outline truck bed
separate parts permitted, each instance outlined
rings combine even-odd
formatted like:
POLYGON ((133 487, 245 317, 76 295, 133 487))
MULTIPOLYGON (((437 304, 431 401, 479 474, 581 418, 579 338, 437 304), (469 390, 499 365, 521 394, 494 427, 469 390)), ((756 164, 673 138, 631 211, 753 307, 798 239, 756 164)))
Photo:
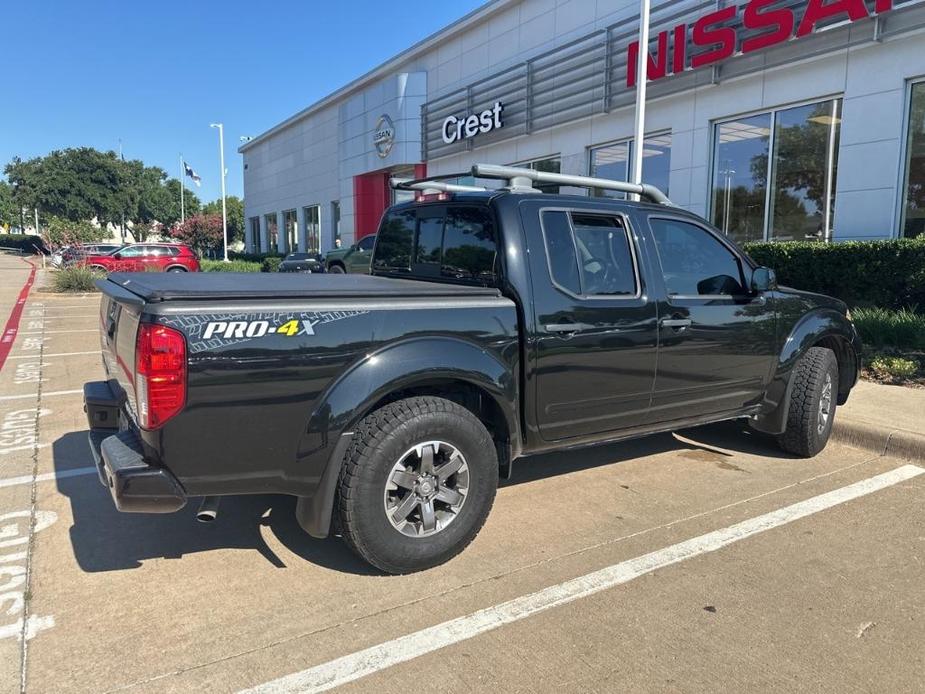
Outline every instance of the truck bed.
POLYGON ((105 284, 113 283, 139 297, 148 303, 177 300, 264 299, 342 299, 366 297, 411 298, 444 297, 496 297, 501 295, 497 288, 459 285, 445 283, 396 279, 354 274, 180 273, 114 273, 99 284, 105 292, 105 284))

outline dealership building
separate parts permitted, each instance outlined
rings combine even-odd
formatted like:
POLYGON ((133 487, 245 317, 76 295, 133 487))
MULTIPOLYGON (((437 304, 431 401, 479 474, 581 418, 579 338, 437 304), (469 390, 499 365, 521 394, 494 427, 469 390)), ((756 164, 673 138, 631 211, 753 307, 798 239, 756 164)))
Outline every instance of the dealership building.
MULTIPOLYGON (((925 233, 925 0, 672 0, 653 3, 648 51, 648 96, 642 179, 665 190, 673 203, 703 216, 737 241, 884 239, 925 233)), ((634 145, 635 64, 639 56, 637 0, 494 0, 243 145, 246 245, 252 251, 329 251, 338 239, 346 246, 375 231, 384 208, 411 193, 390 190, 388 178, 463 173, 475 163, 519 165, 549 171, 626 180, 634 145)))

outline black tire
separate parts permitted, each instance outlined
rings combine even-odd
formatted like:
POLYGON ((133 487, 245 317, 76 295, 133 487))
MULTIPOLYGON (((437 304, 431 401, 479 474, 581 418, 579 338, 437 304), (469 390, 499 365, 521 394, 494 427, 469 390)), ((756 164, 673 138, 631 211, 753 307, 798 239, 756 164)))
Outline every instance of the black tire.
POLYGON ((345 267, 338 263, 334 263, 336 264, 331 264, 328 268, 328 273, 341 274, 345 274, 345 267))
POLYGON ((184 268, 175 266, 168 269, 167 272, 186 272, 188 271, 184 268))
POLYGON ((825 448, 832 431, 838 395, 838 366, 835 354, 828 348, 814 347, 809 349, 796 365, 795 370, 786 430, 778 438, 779 444, 784 451, 803 457, 813 457, 825 448))
POLYGON ((475 537, 483 525, 492 506, 498 482, 498 461, 494 443, 488 431, 473 414, 456 403, 437 397, 413 397, 389 404, 365 417, 358 425, 344 459, 334 511, 334 522, 347 544, 361 557, 376 568, 391 574, 405 574, 429 568, 447 561, 463 550, 475 537), (394 525, 387 514, 386 487, 396 465, 412 449, 423 442, 443 442, 463 455, 468 471, 465 500, 444 527, 424 537, 410 537, 394 525))

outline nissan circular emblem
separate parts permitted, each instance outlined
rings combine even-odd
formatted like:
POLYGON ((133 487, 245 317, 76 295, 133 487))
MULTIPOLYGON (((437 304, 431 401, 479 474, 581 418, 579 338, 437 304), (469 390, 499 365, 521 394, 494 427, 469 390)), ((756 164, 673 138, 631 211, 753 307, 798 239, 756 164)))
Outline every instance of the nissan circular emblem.
POLYGON ((388 156, 395 142, 395 129, 392 119, 386 114, 379 116, 374 133, 373 142, 379 157, 384 158, 388 156))

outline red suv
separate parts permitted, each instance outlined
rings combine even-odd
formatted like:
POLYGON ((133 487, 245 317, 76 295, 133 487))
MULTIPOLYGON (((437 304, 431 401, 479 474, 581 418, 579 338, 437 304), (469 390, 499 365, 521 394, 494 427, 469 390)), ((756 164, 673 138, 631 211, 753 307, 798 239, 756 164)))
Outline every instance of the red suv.
POLYGON ((175 272, 200 271, 200 263, 194 252, 187 246, 178 244, 156 243, 142 243, 123 247, 109 254, 88 255, 82 263, 90 268, 110 272, 134 272, 157 271, 175 272))

